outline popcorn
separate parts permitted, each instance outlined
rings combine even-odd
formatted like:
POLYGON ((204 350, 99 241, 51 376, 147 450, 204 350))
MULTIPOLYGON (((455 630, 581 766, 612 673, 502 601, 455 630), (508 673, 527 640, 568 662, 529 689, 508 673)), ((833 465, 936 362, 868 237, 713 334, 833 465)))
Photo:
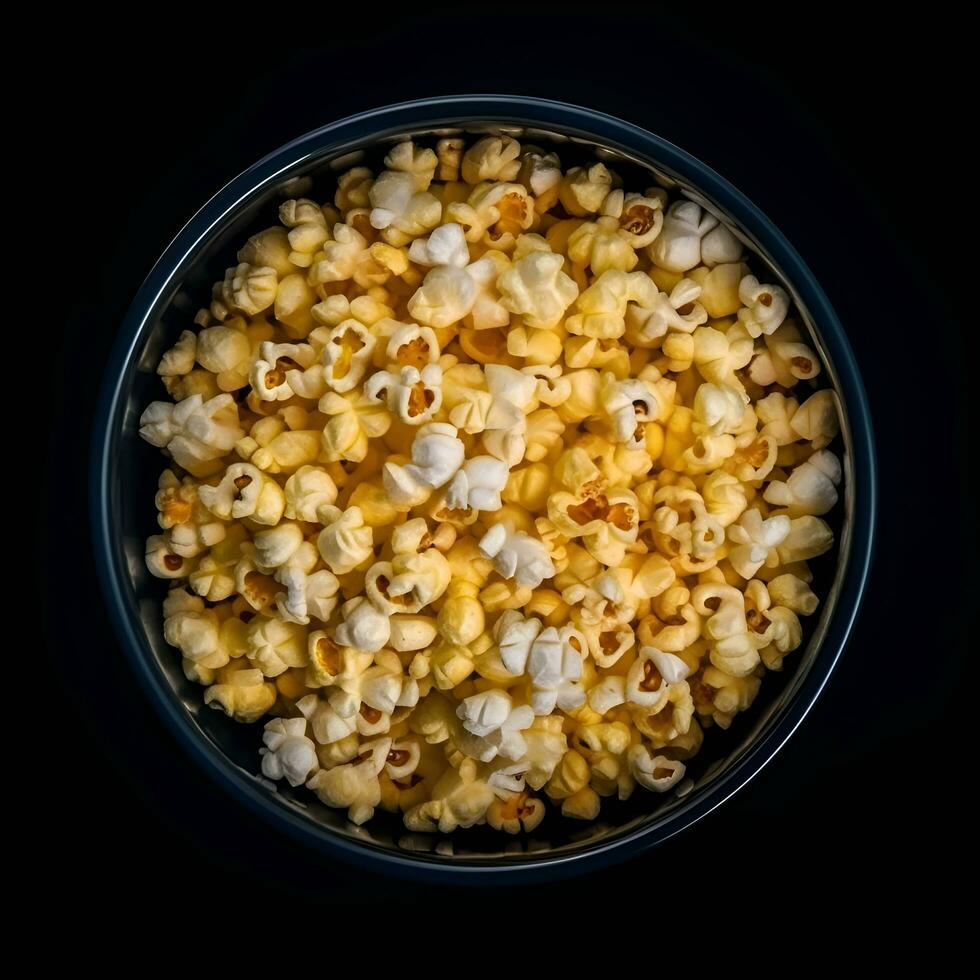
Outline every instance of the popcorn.
POLYGON ((790 422, 792 428, 800 437, 810 442, 815 450, 821 450, 834 439, 839 431, 839 422, 834 392, 829 388, 813 393, 799 408, 793 416, 790 422))
POLYGON ((140 435, 153 445, 167 450, 177 464, 195 476, 203 477, 215 472, 215 461, 231 451, 236 441, 245 435, 239 424, 237 405, 229 394, 220 394, 206 401, 199 395, 192 395, 175 405, 164 402, 152 402, 140 417, 140 435))
POLYGON ((257 315, 272 305, 276 297, 278 286, 278 281, 275 269, 268 267, 255 267, 243 262, 226 270, 223 282, 215 285, 211 310, 216 319, 223 320, 230 313, 240 313, 250 317, 257 315))
POLYGON ((383 171, 370 188, 370 226, 383 232, 382 237, 392 245, 398 246, 435 228, 439 223, 442 212, 441 204, 433 195, 423 190, 418 190, 420 178, 416 174, 397 171, 383 171))
POLYGON ((413 241, 409 250, 409 259, 417 264, 425 266, 451 266, 464 269, 470 262, 469 251, 463 229, 458 223, 450 222, 435 229, 427 236, 413 241))
POLYGON ((451 572, 449 564, 443 555, 434 547, 424 551, 396 554, 391 562, 377 562, 367 572, 365 583, 367 597, 380 611, 390 615, 397 613, 416 614, 425 606, 441 597, 448 587, 451 572))
POLYGON ((658 291, 652 280, 643 272, 628 273, 615 269, 609 269, 601 274, 590 286, 579 295, 576 304, 579 313, 567 318, 565 325, 569 333, 604 339, 613 339, 623 336, 626 328, 625 316, 630 302, 646 307, 653 305, 657 301, 658 291))
POLYGON ((541 541, 515 529, 510 522, 501 522, 493 526, 480 540, 479 549, 484 556, 493 560, 495 570, 505 578, 513 578, 518 585, 536 589, 544 579, 551 577, 556 573, 546 547, 541 541))
POLYGON ((610 421, 610 426, 614 440, 631 448, 640 448, 640 443, 635 437, 639 426, 654 420, 658 416, 659 406, 655 395, 645 383, 637 379, 625 381, 617 381, 611 373, 602 375, 602 386, 600 396, 602 407, 610 421))
POLYGON ((819 516, 831 510, 837 502, 837 486, 840 482, 842 473, 840 462, 832 452, 824 449, 816 452, 792 471, 787 481, 772 480, 767 486, 763 496, 767 502, 786 509, 786 513, 792 518, 808 515, 819 516))
POLYGON ((347 319, 334 327, 326 337, 322 355, 324 381, 328 388, 339 393, 349 392, 360 383, 371 360, 376 343, 376 339, 367 327, 355 319, 347 319))
POLYGON ((465 147, 465 140, 458 138, 445 138, 438 141, 436 148, 438 163, 436 177, 443 181, 458 181, 460 174, 460 168, 462 157, 465 147))
POLYGON ((660 234, 648 249, 649 258, 660 268, 676 273, 685 273, 702 262, 702 241, 709 232, 717 226, 717 220, 692 201, 677 201, 667 210, 660 234))
POLYGON ((461 171, 462 179, 467 183, 475 185, 485 181, 513 181, 522 166, 519 157, 521 149, 517 141, 509 137, 497 137, 487 136, 480 140, 467 150, 463 156, 461 171))
POLYGON ((402 421, 410 425, 420 425, 431 420, 442 405, 442 368, 437 364, 428 364, 420 370, 411 366, 402 367, 398 373, 380 371, 371 376, 365 384, 364 394, 367 399, 379 403, 383 399, 389 410, 402 421))
POLYGON ((306 640, 307 632, 301 625, 263 616, 258 616, 249 623, 247 635, 247 657, 267 677, 277 677, 290 667, 304 667, 307 661, 306 640))
POLYGON ((587 168, 575 167, 568 171, 559 186, 559 198, 566 211, 575 217, 584 217, 590 214, 598 214, 612 187, 613 176, 602 163, 597 163, 587 168))
POLYGON ((627 339, 640 346, 652 346, 670 330, 682 333, 691 333, 708 319, 708 313, 698 301, 703 288, 691 279, 682 278, 672 289, 669 295, 663 292, 651 293, 652 303, 638 303, 627 308, 626 315, 627 339))
POLYGON ((633 247, 620 233, 619 221, 615 217, 601 216, 594 222, 585 222, 569 237, 567 247, 569 259, 583 266, 589 266, 595 275, 599 276, 606 271, 612 269, 628 273, 636 266, 638 259, 633 247))
POLYGON ((501 295, 500 304, 509 312, 520 315, 528 327, 539 329, 551 329, 557 326, 565 312, 578 296, 579 291, 574 281, 562 271, 563 261, 561 256, 552 252, 535 250, 527 254, 499 276, 496 283, 501 295))
POLYGON ((465 509, 469 504, 459 502, 459 495, 452 492, 465 457, 465 447, 458 438, 455 426, 437 421, 420 427, 412 443, 412 462, 405 465, 389 462, 384 466, 384 485, 389 498, 397 505, 414 505, 427 499, 431 490, 439 488, 452 481, 447 498, 449 506, 465 509))
POLYGON ((313 522, 318 519, 318 512, 321 507, 332 505, 337 498, 338 488, 328 472, 322 467, 307 465, 301 467, 289 477, 284 486, 284 497, 285 501, 284 514, 287 519, 313 522))
POLYGON ((743 278, 739 285, 739 296, 744 306, 739 312, 739 319, 745 326, 750 336, 771 335, 781 325, 787 314, 790 305, 788 295, 781 287, 773 285, 761 285, 755 276, 749 275, 743 278))
POLYGON ((462 720, 463 728, 476 738, 467 741, 467 748, 472 750, 469 754, 480 761, 489 762, 499 755, 512 760, 520 760, 528 750, 521 732, 530 726, 534 718, 534 711, 528 705, 516 707, 507 693, 496 688, 462 699, 455 714, 462 720))
POLYGON ((384 738, 360 745, 360 752, 353 762, 321 770, 313 775, 306 784, 326 805, 348 809, 348 818, 355 824, 361 825, 372 817, 375 809, 381 802, 381 791, 378 777, 382 770, 391 746, 391 738, 384 738))
POLYGON ((204 701, 206 705, 223 711, 234 720, 244 724, 249 724, 261 718, 272 706, 276 699, 276 686, 265 681, 262 671, 257 669, 243 669, 234 662, 218 671, 217 681, 204 692, 204 701))
POLYGON ((471 508, 484 511, 497 511, 502 507, 501 493, 507 484, 509 471, 506 463, 491 456, 478 456, 466 461, 456 472, 447 488, 446 499, 447 505, 453 508, 463 510, 471 508))
POLYGON ((219 484, 215 486, 202 485, 198 492, 201 502, 215 515, 225 520, 248 518, 256 523, 266 525, 276 525, 284 512, 286 504, 285 494, 276 481, 249 463, 234 463, 228 467, 219 484))
POLYGON ((528 662, 528 671, 531 681, 531 705, 536 715, 550 715, 557 707, 563 711, 573 711, 585 702, 585 693, 581 685, 584 638, 574 627, 566 626, 560 631, 554 627, 548 627, 539 634, 532 645, 528 662), (572 642, 574 638, 579 641, 577 646, 572 642))
POLYGON ((313 350, 308 344, 276 344, 266 341, 261 344, 259 358, 253 363, 249 377, 252 388, 261 400, 282 401, 293 397, 295 393, 288 382, 288 374, 299 368, 307 368, 313 363, 313 350))
POLYGON ((467 828, 483 820, 496 797, 489 785, 478 778, 476 763, 471 759, 465 759, 457 769, 450 767, 433 788, 431 800, 418 805, 406 812, 404 820, 407 828, 412 831, 449 833, 458 828, 467 828))
POLYGON ((334 634, 335 641, 344 646, 369 653, 375 653, 387 644, 390 638, 391 622, 390 616, 378 608, 364 597, 356 597, 343 604, 341 608, 343 620, 336 628, 334 634))
POLYGON ((205 686, 204 702, 245 723, 264 718, 261 774, 309 789, 362 824, 382 805, 413 831, 446 833, 484 823, 505 834, 532 831, 552 805, 566 818, 594 820, 604 798, 691 788, 684 763, 701 749, 706 725, 727 728, 805 638, 801 620, 819 606, 809 562, 834 547, 831 525, 844 467, 829 446, 841 430, 835 391, 807 385, 822 368, 783 286, 762 284, 739 235, 700 205, 657 188, 629 191, 602 163, 563 172, 557 155, 503 136, 390 144, 380 175, 359 164, 338 176, 332 206, 295 198, 280 207, 281 225, 254 234, 156 369, 171 400, 150 404, 140 421, 142 436, 172 457, 155 493, 159 530, 145 542, 148 570, 173 585, 163 604, 164 639, 177 650, 185 677, 205 686))
POLYGON ((295 199, 284 202, 279 209, 279 220, 289 229, 288 240, 291 251, 288 258, 292 264, 301 268, 307 268, 312 264, 314 255, 329 238, 329 230, 325 215, 316 203, 307 199, 295 199))
POLYGON ((266 724, 263 737, 264 747, 260 752, 262 759, 261 767, 263 775, 273 780, 286 779, 290 786, 296 787, 303 784, 319 767, 315 743, 306 736, 307 720, 303 717, 285 719, 276 718, 266 724))
POLYGON ((662 755, 652 755, 646 746, 639 744, 631 747, 628 754, 630 770, 635 780, 649 790, 660 793, 665 792, 678 784, 685 775, 686 767, 682 762, 668 758, 662 755))
POLYGON ((388 431, 392 421, 391 413, 375 399, 355 391, 341 395, 329 391, 320 400, 318 409, 328 417, 321 436, 323 449, 331 461, 346 460, 359 463, 366 457, 370 438, 379 438, 388 431))
POLYGON ((366 563, 373 555, 373 530, 365 525, 361 509, 354 504, 344 512, 329 503, 317 509, 316 518, 324 527, 317 537, 317 548, 324 561, 335 575, 345 575, 366 563))
POLYGON ((736 546, 729 549, 728 559, 737 574, 746 579, 751 579, 764 564, 772 568, 779 563, 777 548, 789 534, 791 523, 789 516, 776 516, 764 519, 757 508, 743 512, 737 523, 730 524, 727 529, 728 540, 736 546))

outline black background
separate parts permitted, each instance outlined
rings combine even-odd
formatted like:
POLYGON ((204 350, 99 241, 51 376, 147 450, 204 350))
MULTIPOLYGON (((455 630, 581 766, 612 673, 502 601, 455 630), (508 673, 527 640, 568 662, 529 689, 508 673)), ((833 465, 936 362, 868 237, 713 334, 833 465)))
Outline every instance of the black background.
POLYGON ((973 439, 965 418, 978 352, 953 293, 975 287, 977 254, 960 244, 976 218, 963 145, 971 114, 961 68, 967 50, 943 19, 861 24, 841 10, 783 17, 789 6, 682 15, 654 6, 577 8, 429 8, 396 20, 369 9, 343 16, 331 8, 281 11, 272 22, 229 13, 219 26, 199 19, 143 29, 126 42, 85 42, 53 54, 61 196, 32 227, 47 238, 64 276, 54 317, 66 324, 58 361, 44 493, 39 496, 38 594, 42 597, 47 671, 18 680, 51 718, 59 762, 41 785, 42 861, 62 900, 74 904, 94 879, 121 905, 144 910, 176 887, 205 888, 222 909, 257 908, 273 896, 362 907, 444 899, 432 886, 385 881, 318 860, 235 806, 185 758, 135 684, 107 621, 91 565, 85 497, 90 414, 113 333, 142 278, 187 218, 228 179, 284 142, 325 122, 370 107, 420 96, 467 92, 534 94, 598 108, 651 129, 692 152, 736 184, 780 226, 818 276, 850 334, 872 403, 881 470, 881 514, 874 571, 863 612, 837 673, 806 723, 763 774, 714 815, 667 847, 623 867, 536 893, 553 901, 651 888, 651 898, 683 907, 689 890, 735 904, 744 923, 765 920, 797 888, 846 887, 837 900, 904 900, 958 852, 965 816, 955 788, 961 753, 953 709, 974 613, 965 588, 975 549, 974 505, 966 506, 966 464, 973 439))

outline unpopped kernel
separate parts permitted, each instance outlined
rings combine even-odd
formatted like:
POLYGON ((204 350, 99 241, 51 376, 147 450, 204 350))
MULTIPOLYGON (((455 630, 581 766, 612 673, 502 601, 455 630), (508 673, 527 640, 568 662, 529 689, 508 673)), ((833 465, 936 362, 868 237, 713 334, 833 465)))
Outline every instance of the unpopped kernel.
POLYGON ((157 369, 169 397, 146 407, 139 432, 170 459, 156 495, 158 529, 146 541, 146 567, 171 586, 163 605, 164 634, 210 706, 245 724, 266 720, 257 744, 263 776, 308 789, 360 825, 380 808, 401 814, 409 830, 447 832, 481 823, 510 834, 532 831, 552 807, 570 819, 595 820, 605 798, 691 788, 685 767, 713 725, 727 729, 804 639, 800 622, 820 605, 808 563, 834 546, 830 516, 844 490, 836 397, 816 383, 822 369, 784 289, 752 266, 739 237, 704 206, 656 187, 628 189, 604 162, 563 169, 559 157, 506 136, 393 145, 379 173, 361 165, 341 174, 328 204, 304 198, 283 203, 277 224, 249 238, 195 320, 161 359, 157 369))

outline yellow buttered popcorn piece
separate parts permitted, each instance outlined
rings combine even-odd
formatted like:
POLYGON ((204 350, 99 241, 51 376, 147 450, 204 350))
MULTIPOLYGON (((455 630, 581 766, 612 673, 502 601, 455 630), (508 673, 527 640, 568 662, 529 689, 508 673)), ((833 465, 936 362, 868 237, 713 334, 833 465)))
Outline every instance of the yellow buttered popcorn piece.
POLYGON ((497 132, 477 139, 447 134, 388 145, 380 172, 352 159, 326 192, 331 205, 297 197, 279 206, 280 223, 249 237, 156 368, 169 400, 153 402, 140 417, 140 434, 170 458, 156 490, 157 524, 145 547, 148 571, 165 582, 164 633, 188 678, 204 686, 205 703, 244 723, 266 720, 256 772, 308 790, 362 824, 382 806, 416 833, 448 833, 483 823, 499 834, 534 834, 550 808, 562 819, 595 820, 604 799, 687 789, 685 763, 751 706, 769 671, 779 671, 806 640, 805 619, 819 608, 818 565, 833 547, 847 467, 837 447, 841 411, 786 288, 772 280, 720 216, 672 187, 629 187, 602 162, 564 169, 557 154, 497 132))

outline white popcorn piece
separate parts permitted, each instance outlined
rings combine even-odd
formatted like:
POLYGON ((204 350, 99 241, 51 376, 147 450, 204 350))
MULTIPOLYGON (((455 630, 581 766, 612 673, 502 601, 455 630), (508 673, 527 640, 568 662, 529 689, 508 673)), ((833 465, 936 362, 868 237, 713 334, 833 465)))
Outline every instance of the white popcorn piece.
MULTIPOLYGON (((671 684, 660 670, 660 663, 663 662, 662 651, 652 647, 642 647, 636 661, 632 664, 626 677, 625 688, 627 701, 652 713, 660 709, 668 700, 671 684)), ((669 671, 676 674, 679 670, 668 660, 666 664, 669 671)))
POLYGON ((662 755, 652 755, 647 747, 640 743, 629 748, 628 759, 631 773, 636 781, 645 788, 657 792, 665 792, 679 783, 684 776, 686 768, 683 762, 670 759, 662 755))
POLYGON ((536 715, 550 715, 557 707, 564 711, 573 711, 585 703, 585 693, 581 685, 582 673, 582 651, 584 647, 584 637, 573 627, 565 626, 561 632, 554 627, 544 628, 533 642, 527 666, 532 685, 530 703, 536 715), (570 641, 573 637, 579 638, 579 649, 570 641))
POLYGON ((293 788, 302 784, 319 768, 315 743, 306 735, 307 721, 305 717, 273 719, 265 725, 263 737, 264 747, 260 750, 262 774, 274 780, 285 779, 293 788))
POLYGON ((684 200, 673 203, 667 211, 661 232, 648 249, 648 253, 654 264, 671 272, 684 273, 700 264, 702 259, 702 239, 718 225, 718 220, 693 202, 684 200))
POLYGON ((403 422, 410 425, 421 425, 430 421, 442 405, 442 368, 437 364, 428 364, 420 370, 411 366, 402 367, 397 374, 387 371, 378 371, 364 383, 364 395, 370 402, 386 404, 389 410, 403 422))
POLYGON ((301 625, 263 616, 256 616, 248 625, 246 641, 248 659, 267 677, 276 677, 292 667, 303 667, 307 661, 306 631, 301 625))
POLYGON ((322 467, 307 465, 301 467, 289 477, 284 486, 285 507, 284 516, 289 519, 310 522, 317 522, 319 508, 333 504, 337 498, 338 488, 328 472, 322 467))
POLYGON ((565 326, 570 334, 606 340, 612 340, 624 335, 626 328, 626 316, 629 304, 635 303, 643 307, 652 307, 657 301, 659 292, 655 283, 645 272, 626 272, 616 269, 608 269, 577 297, 576 306, 578 312, 566 319, 565 326))
POLYGON ((563 256, 547 251, 535 250, 521 258, 499 276, 497 283, 501 296, 500 302, 504 309, 522 316, 527 326, 538 329, 551 329, 559 323, 565 312, 577 298, 579 291, 574 281, 562 271, 563 256))
POLYGON ((643 440, 642 429, 637 437, 638 426, 657 419, 660 408, 654 393, 646 383, 638 379, 619 380, 611 373, 603 373, 600 394, 602 408, 608 418, 613 440, 631 449, 642 448, 643 440))
POLYGON ((197 335, 188 330, 183 330, 173 347, 164 352, 157 367, 157 374, 164 378, 180 377, 188 374, 194 369, 197 350, 197 335))
POLYGON ((670 331, 688 334, 707 321, 708 313, 698 301, 703 288, 691 279, 683 278, 674 286, 669 294, 657 291, 655 295, 651 294, 652 304, 636 303, 629 306, 626 311, 627 339, 641 346, 648 346, 662 338, 670 331))
POLYGON ((473 301, 469 312, 463 318, 464 324, 478 331, 506 327, 510 324, 510 311, 503 305, 497 285, 500 275, 512 265, 504 253, 492 249, 484 253, 480 259, 466 266, 465 270, 474 285, 473 301))
POLYGON ((521 148, 517 141, 507 136, 500 137, 488 136, 482 138, 466 151, 462 158, 461 177, 467 183, 475 185, 485 181, 501 181, 505 182, 514 180, 522 166, 519 159, 521 148))
POLYGON ((425 501, 433 490, 443 486, 452 479, 464 462, 465 452, 463 444, 457 437, 457 428, 447 423, 430 423, 419 428, 412 444, 412 462, 406 465, 390 462, 385 463, 383 474, 384 488, 391 502, 397 506, 415 506, 425 501))
POLYGON ((460 321, 472 311, 477 297, 476 283, 466 269, 443 264, 430 270, 419 287, 409 300, 408 311, 412 318, 422 324, 438 329, 451 326, 460 321))
POLYGON ((329 618, 338 603, 337 595, 340 583, 332 573, 324 569, 309 573, 302 568, 288 566, 277 571, 275 578, 285 587, 286 593, 276 596, 276 604, 283 621, 305 625, 309 623, 311 616, 324 623, 329 618))
POLYGON ((606 199, 612 188, 613 175, 601 162, 588 167, 575 167, 570 169, 559 184, 559 196, 562 204, 568 213, 576 217, 583 217, 600 212, 606 199))
POLYGON ((521 158, 521 167, 515 179, 528 189, 535 196, 535 208, 539 213, 550 209, 558 201, 558 192, 562 177, 560 161, 554 152, 542 153, 527 147, 521 158))
POLYGON ((177 464, 196 476, 206 476, 215 471, 215 461, 231 451, 244 434, 239 422, 237 405, 230 394, 222 393, 205 402, 200 394, 191 395, 177 404, 166 402, 151 402, 140 418, 140 435, 154 446, 166 449, 177 464))
POLYGON ((423 551, 396 553, 391 562, 377 562, 368 570, 365 580, 365 589, 367 597, 378 610, 390 616, 399 613, 416 614, 425 606, 441 597, 448 587, 452 574, 450 566, 444 555, 435 548, 429 548, 423 551))
POLYGON ((739 312, 739 319, 744 325, 750 336, 771 335, 783 322, 788 312, 790 303, 788 295, 783 288, 775 285, 762 285, 754 275, 747 275, 739 283, 739 297, 744 306, 739 312))
POLYGON ((367 562, 373 555, 373 530, 365 525, 361 508, 355 505, 343 511, 330 503, 317 509, 316 519, 325 526, 317 537, 317 548, 324 561, 335 575, 345 575, 367 562))
POLYGON ((176 579, 188 576, 194 569, 195 563, 187 557, 177 554, 170 544, 169 535, 154 535, 147 538, 144 555, 147 568, 154 577, 165 579, 176 579))
POLYGON ((785 540, 791 529, 791 518, 781 515, 763 519, 758 509, 754 508, 744 512, 737 522, 729 525, 727 529, 728 540, 735 546, 729 548, 728 559, 735 571, 743 578, 750 579, 765 565, 772 567, 779 564, 778 548, 785 540))
POLYGON ((432 231, 428 236, 414 240, 409 249, 409 259, 417 264, 429 267, 440 266, 452 266, 464 269, 470 262, 469 252, 463 228, 457 223, 451 222, 440 226, 432 231))
POLYGON ((284 202, 279 209, 279 220, 289 229, 288 240, 291 251, 288 258, 292 264, 301 268, 308 268, 313 260, 313 256, 322 246, 329 236, 328 224, 323 212, 317 203, 308 199, 295 199, 284 202))
POLYGON ((253 539, 255 562, 262 571, 270 571, 284 565, 289 561, 304 542, 303 532, 299 525, 293 522, 283 522, 272 528, 257 533, 253 539))
POLYGON ((496 798, 494 791, 485 781, 479 778, 476 762, 472 758, 463 759, 458 768, 450 767, 432 788, 432 798, 411 808, 405 813, 404 822, 409 831, 450 833, 459 828, 468 828, 484 820, 488 810, 496 798))
POLYGON ((270 267, 255 267, 244 261, 226 270, 224 280, 220 283, 215 284, 212 312, 218 319, 223 319, 230 312, 237 312, 249 317, 255 316, 272 306, 275 300, 278 286, 278 278, 275 269, 270 267))
POLYGON ((371 362, 377 339, 365 325, 354 319, 346 319, 330 330, 323 348, 322 357, 324 381, 329 388, 340 393, 349 392, 359 384, 371 362))
POLYGON ((799 408, 790 421, 792 428, 802 438, 810 442, 817 451, 825 447, 839 434, 839 420, 835 392, 831 389, 822 389, 809 397, 799 408))
POLYGON ((748 374, 755 383, 762 386, 777 384, 790 388, 802 380, 810 380, 822 370, 817 356, 809 346, 802 342, 802 336, 797 326, 791 321, 786 321, 770 335, 764 335, 765 349, 756 354, 749 367, 748 374))
POLYGON ((417 147, 410 139, 395 145, 387 154, 384 159, 384 166, 392 171, 410 174, 414 178, 416 190, 427 190, 433 179, 438 162, 437 154, 431 149, 426 147, 417 147))
POLYGON ((225 520, 249 518, 259 524, 274 525, 278 523, 285 509, 285 494, 277 482, 250 463, 234 463, 228 467, 219 484, 214 487, 203 485, 199 488, 198 494, 201 501, 212 513, 225 520))
POLYGON ((477 456, 465 461, 455 474, 448 486, 446 494, 446 502, 448 507, 461 510, 473 509, 490 512, 499 510, 502 505, 500 494, 506 486, 509 475, 508 464, 491 456, 477 456))
POLYGON ((253 390, 262 401, 287 400, 296 394, 288 382, 289 373, 310 367, 314 359, 313 348, 308 344, 278 344, 266 341, 260 345, 259 356, 253 363, 249 375, 249 380, 253 390))
POLYGON ((611 675, 604 678, 588 691, 588 703, 590 708, 598 714, 603 715, 614 708, 626 703, 626 677, 621 675, 611 675))
POLYGON ((428 364, 436 363, 439 359, 440 353, 439 343, 432 328, 410 324, 399 324, 393 331, 386 347, 385 353, 389 364, 397 367, 410 366, 420 370, 428 364))
POLYGON ((399 652, 408 652, 428 649, 435 641, 438 632, 436 619, 430 616, 401 614, 392 616, 390 620, 391 625, 389 642, 392 648, 399 652))
POLYGON ((276 698, 276 689, 273 684, 267 683, 261 671, 257 669, 237 669, 226 679, 222 679, 208 688, 204 693, 204 703, 215 709, 224 711, 227 715, 244 724, 254 723, 271 708, 276 698))
POLYGON ((315 694, 309 694, 296 702, 296 706, 308 721, 315 740, 319 745, 330 745, 357 733, 357 715, 341 716, 332 705, 315 694))
POLYGON ((482 554, 493 561, 494 568, 502 577, 515 580, 517 585, 537 589, 545 579, 553 577, 557 572, 544 542, 514 528, 509 522, 502 522, 490 528, 479 541, 479 549, 482 554))
POLYGON ((381 789, 378 777, 382 771, 391 746, 391 738, 384 738, 362 744, 355 761, 316 772, 306 785, 328 806, 347 808, 349 820, 356 825, 361 825, 372 817, 375 809, 381 802, 381 789))
POLYGON ((837 489, 842 477, 841 463, 835 454, 823 448, 794 468, 786 481, 773 480, 767 486, 763 495, 767 502, 785 509, 790 518, 805 516, 820 516, 830 511, 835 505, 838 498, 837 489))
POLYGON ((496 689, 492 689, 461 700, 456 712, 466 730, 476 737, 468 747, 475 750, 469 754, 483 762, 490 762, 499 755, 514 761, 522 759, 528 750, 522 732, 534 722, 534 712, 530 706, 515 707, 511 698, 506 692, 496 689))
POLYGON ((344 620, 335 628, 334 635, 335 641, 339 644, 362 651, 372 653, 379 651, 388 643, 390 637, 391 623, 389 615, 379 610, 366 597, 360 596, 347 601, 340 609, 344 620))
POLYGON ((219 621, 214 611, 205 607, 205 603, 200 597, 192 595, 183 589, 171 589, 163 603, 164 637, 168 644, 179 649, 186 659, 203 668, 218 669, 229 662, 229 652, 221 642, 219 621))
POLYGON ((398 171, 383 171, 371 186, 370 195, 371 210, 369 216, 371 227, 382 231, 384 239, 393 245, 402 245, 436 227, 440 221, 442 210, 440 202, 430 193, 418 190, 419 182, 417 175, 398 171))
POLYGON ((701 261, 710 268, 720 265, 736 263, 741 259, 744 250, 741 242, 731 230, 724 224, 719 222, 712 230, 702 237, 701 244, 701 261))
POLYGON ((525 619, 519 610, 508 609, 503 612, 493 629, 493 636, 498 646, 501 661, 508 672, 516 677, 524 674, 534 641, 542 630, 542 622, 536 618, 525 619))
POLYGON ((379 651, 375 657, 375 663, 360 676, 359 691, 361 701, 377 711, 390 716, 398 707, 414 707, 419 701, 419 688, 417 680, 405 674, 397 654, 390 651, 379 651))

